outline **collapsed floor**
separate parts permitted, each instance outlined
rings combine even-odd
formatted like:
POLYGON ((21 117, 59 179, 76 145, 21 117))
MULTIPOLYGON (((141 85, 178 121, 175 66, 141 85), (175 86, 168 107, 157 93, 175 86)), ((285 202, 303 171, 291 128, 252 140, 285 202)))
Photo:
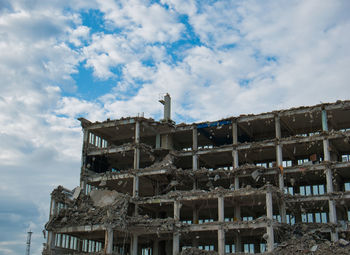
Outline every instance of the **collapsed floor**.
POLYGON ((49 234, 44 254, 140 254, 144 255, 173 254, 221 254, 241 253, 302 254, 311 252, 315 254, 328 254, 334 250, 345 255, 349 252, 350 180, 350 101, 339 102, 253 115, 247 115, 211 122, 175 125, 172 121, 156 121, 139 117, 93 123, 80 118, 84 132, 84 140, 80 186, 72 191, 59 187, 51 193, 50 219, 46 227, 49 234))

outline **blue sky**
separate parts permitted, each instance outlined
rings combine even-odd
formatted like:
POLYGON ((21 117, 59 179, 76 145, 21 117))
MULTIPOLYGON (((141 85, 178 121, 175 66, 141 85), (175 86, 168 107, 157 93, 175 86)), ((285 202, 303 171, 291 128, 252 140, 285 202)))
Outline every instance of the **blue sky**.
POLYGON ((159 119, 162 114, 162 105, 158 103, 159 95, 168 92, 172 97, 172 117, 177 123, 219 119, 224 117, 263 112, 290 107, 349 99, 350 61, 350 2, 346 0, 284 0, 280 1, 236 0, 211 1, 171 0, 89 0, 0 0, 0 218, 0 254, 23 254, 25 250, 26 233, 29 228, 34 232, 33 237, 32 254, 39 254, 44 241, 42 231, 48 218, 50 192, 59 184, 71 189, 79 184, 79 178, 82 134, 77 117, 84 116, 92 121, 136 115, 143 112, 145 116, 159 119))

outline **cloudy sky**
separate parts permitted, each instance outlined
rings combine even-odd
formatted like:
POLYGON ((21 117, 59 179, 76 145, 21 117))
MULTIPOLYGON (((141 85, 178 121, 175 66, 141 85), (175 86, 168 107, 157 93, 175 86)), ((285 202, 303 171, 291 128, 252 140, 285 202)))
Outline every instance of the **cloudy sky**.
POLYGON ((0 0, 0 236, 0 255, 24 254, 27 229, 33 230, 32 254, 40 254, 44 240, 41 232, 48 218, 49 195, 53 188, 61 184, 71 189, 79 184, 79 178, 82 134, 77 118, 82 116, 93 121, 135 115, 144 112, 145 116, 160 119, 162 112, 162 105, 158 103, 159 95, 168 92, 172 95, 173 118, 177 123, 210 120, 247 113, 257 113, 296 106, 350 99, 350 0, 253 1, 225 0, 221 1, 207 0, 119 0, 0 0))

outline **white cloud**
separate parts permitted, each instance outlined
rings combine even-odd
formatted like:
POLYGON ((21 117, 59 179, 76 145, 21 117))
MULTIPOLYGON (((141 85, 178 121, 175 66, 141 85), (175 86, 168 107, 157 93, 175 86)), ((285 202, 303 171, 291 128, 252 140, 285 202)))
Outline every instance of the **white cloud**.
POLYGON ((71 42, 76 46, 81 46, 83 42, 84 41, 89 39, 90 28, 86 26, 80 26, 76 28, 71 30, 71 34, 70 41, 71 42))
POLYGON ((166 4, 179 13, 189 15, 193 15, 197 12, 197 8, 196 3, 194 0, 163 0, 159 1, 163 4, 166 4))
POLYGON ((79 52, 68 46, 69 38, 79 22, 79 18, 75 14, 65 13, 58 3, 49 6, 37 5, 37 1, 11 1, 6 11, 2 12, 0 16, 0 109, 1 141, 0 145, 1 157, 0 170, 1 174, 0 185, 3 191, 0 196, 2 206, 0 212, 11 216, 13 223, 1 221, 2 230, 0 248, 0 254, 17 254, 23 251, 18 247, 24 247, 27 227, 31 227, 34 233, 33 238, 32 248, 37 254, 41 250, 43 241, 41 231, 47 219, 49 203, 49 195, 53 187, 63 183, 71 189, 78 184, 79 174, 81 139, 81 130, 78 123, 71 124, 63 118, 55 123, 51 119, 58 118, 54 112, 62 91, 73 91, 75 86, 74 81, 70 75, 77 71, 76 67, 80 60, 79 52), (21 241, 22 246, 17 246, 7 241, 21 241), (46 204, 45 208, 39 206, 37 200, 46 204), (40 207, 40 215, 45 214, 45 218, 37 214, 40 207))
POLYGON ((105 17, 112 26, 123 29, 129 40, 137 40, 141 39, 147 42, 165 42, 178 40, 183 30, 183 25, 177 22, 176 17, 176 13, 170 10, 167 10, 157 3, 150 3, 149 1, 131 0, 124 0, 116 2, 112 0, 105 1, 100 0, 99 2, 101 10, 105 13, 105 17))

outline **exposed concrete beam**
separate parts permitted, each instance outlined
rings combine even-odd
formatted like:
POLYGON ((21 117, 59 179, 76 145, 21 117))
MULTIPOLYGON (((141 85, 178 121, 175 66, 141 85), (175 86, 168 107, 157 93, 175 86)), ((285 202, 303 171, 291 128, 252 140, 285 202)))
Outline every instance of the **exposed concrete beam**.
MULTIPOLYGON (((263 222, 228 222, 224 225, 224 229, 227 230, 235 230, 254 229, 262 229, 266 228, 267 224, 266 220, 263 222)), ((217 231, 222 225, 223 224, 204 223, 202 224, 193 224, 188 226, 185 231, 191 231, 195 232, 206 231, 217 231)), ((279 226, 279 224, 270 222, 272 227, 274 227, 275 225, 275 227, 279 226)))
MULTIPOLYGON (((317 135, 306 137, 295 137, 292 139, 287 138, 283 138, 279 141, 281 145, 291 145, 303 143, 308 142, 312 142, 321 141, 326 138, 331 139, 344 138, 344 135, 350 138, 350 131, 345 131, 347 132, 342 132, 325 135, 317 135)), ((250 150, 256 148, 262 149, 275 146, 275 141, 267 141, 266 142, 252 143, 248 143, 240 144, 236 147, 238 151, 246 150, 250 150)), ((232 145, 225 145, 216 148, 208 149, 203 149, 199 150, 197 154, 199 155, 216 153, 225 152, 229 152, 233 150, 232 145)), ((183 152, 179 152, 178 155, 179 157, 192 156, 193 151, 187 151, 183 152)))

